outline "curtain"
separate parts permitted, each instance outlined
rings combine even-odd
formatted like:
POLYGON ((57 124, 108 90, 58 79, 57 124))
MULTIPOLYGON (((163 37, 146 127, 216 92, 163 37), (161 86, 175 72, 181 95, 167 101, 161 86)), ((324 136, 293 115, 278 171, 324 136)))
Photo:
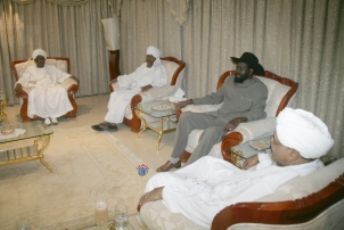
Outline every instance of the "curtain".
POLYGON ((80 1, 76 5, 50 0, 33 0, 26 4, 18 4, 10 0, 2 0, 0 3, 0 35, 1 39, 0 46, 1 51, 0 58, 1 73, 2 77, 0 83, 1 89, 5 89, 9 104, 13 104, 15 100, 13 88, 15 80, 11 73, 10 65, 12 60, 25 59, 30 57, 33 50, 37 48, 41 48, 47 51, 49 56, 64 56, 70 58, 71 66, 71 73, 80 79, 80 87, 78 95, 91 95, 108 92, 108 85, 109 79, 107 53, 101 25, 101 18, 111 17, 110 6, 118 8, 117 0, 109 1, 105 0, 97 1, 80 1))
POLYGON ((331 152, 330 157, 344 156, 341 151, 344 147, 344 80, 344 1, 338 0, 180 0, 109 0, 89 1, 78 6, 64 6, 53 4, 47 0, 34 0, 32 4, 21 5, 15 4, 9 0, 1 0, 0 5, 0 45, 1 89, 4 89, 10 102, 14 102, 13 87, 14 80, 10 70, 10 60, 29 57, 33 49, 39 47, 46 49, 50 55, 70 56, 72 65, 72 73, 79 77, 81 84, 79 96, 103 93, 108 91, 107 51, 105 47, 100 20, 114 13, 120 14, 121 40, 121 73, 129 73, 144 61, 145 50, 148 45, 154 45, 160 48, 164 56, 174 56, 184 60, 187 64, 185 80, 183 86, 189 97, 198 97, 214 91, 217 80, 221 73, 235 67, 230 61, 231 56, 239 56, 246 51, 254 52, 266 69, 299 82, 299 87, 293 106, 311 111, 324 120, 328 125, 335 140, 335 145, 331 152))

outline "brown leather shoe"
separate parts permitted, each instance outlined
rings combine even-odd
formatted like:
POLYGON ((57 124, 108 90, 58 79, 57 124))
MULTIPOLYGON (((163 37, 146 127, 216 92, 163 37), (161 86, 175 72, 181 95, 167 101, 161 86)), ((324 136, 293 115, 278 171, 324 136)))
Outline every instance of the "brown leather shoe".
POLYGON ((181 161, 178 161, 178 162, 174 164, 168 160, 167 162, 158 168, 157 169, 156 171, 159 172, 166 172, 172 169, 173 168, 180 168, 181 166, 181 161))

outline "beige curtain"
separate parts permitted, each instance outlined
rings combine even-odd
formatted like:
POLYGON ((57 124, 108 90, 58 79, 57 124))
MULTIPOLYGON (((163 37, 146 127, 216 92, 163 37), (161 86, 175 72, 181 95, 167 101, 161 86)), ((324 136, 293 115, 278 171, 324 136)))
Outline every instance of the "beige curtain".
POLYGON ((28 57, 33 49, 39 46, 48 50, 51 55, 59 55, 70 56, 72 63, 72 72, 81 79, 80 95, 91 95, 107 92, 108 75, 107 64, 107 56, 100 22, 101 18, 109 17, 113 12, 120 13, 121 35, 121 73, 130 73, 143 61, 146 47, 152 44, 162 49, 164 55, 171 55, 183 59, 187 65, 184 87, 189 97, 202 96, 214 90, 218 76, 223 72, 234 67, 230 62, 230 56, 239 56, 245 51, 254 52, 260 59, 265 68, 299 82, 300 86, 293 106, 312 111, 327 123, 335 139, 335 146, 331 152, 331 157, 344 156, 344 98, 344 1, 340 0, 179 0, 107 0, 93 0, 76 7, 59 6, 43 0, 34 0, 32 4, 20 6, 13 3, 9 0, 1 0, 0 5, 0 45, 1 89, 5 89, 8 97, 13 101, 13 81, 9 67, 9 61, 28 57))
POLYGON ((330 157, 344 156, 341 151, 344 147, 344 84, 343 80, 344 72, 344 51, 343 46, 344 36, 344 2, 339 0, 204 0, 175 2, 171 6, 168 2, 154 0, 136 1, 123 1, 122 12, 122 51, 125 71, 132 70, 142 59, 144 48, 151 43, 163 49, 164 53, 172 54, 182 58, 187 64, 187 72, 185 88, 189 97, 202 96, 214 90, 216 85, 217 79, 222 72, 234 68, 230 61, 230 56, 239 56, 246 51, 254 52, 260 59, 265 68, 283 76, 293 79, 300 84, 293 106, 311 111, 322 118, 328 125, 335 139, 336 143, 331 153, 330 157), (186 21, 181 20, 178 15, 171 13, 170 7, 179 8, 186 2, 190 2, 186 21))
POLYGON ((1 89, 5 89, 9 104, 14 103, 15 99, 13 92, 14 79, 11 74, 10 65, 11 61, 19 59, 26 59, 30 57, 34 48, 43 48, 52 56, 65 56, 70 58, 71 64, 71 72, 80 79, 80 87, 78 95, 91 95, 108 92, 108 84, 109 80, 107 54, 101 23, 101 19, 112 15, 109 5, 114 8, 119 6, 118 1, 103 0, 97 1, 92 0, 86 1, 76 1, 76 5, 72 3, 65 5, 67 1, 39 0, 33 0, 26 4, 18 4, 10 0, 0 0, 0 34, 1 40, 0 45, 1 49, 0 60, 1 74, 2 76, 0 84, 1 89))

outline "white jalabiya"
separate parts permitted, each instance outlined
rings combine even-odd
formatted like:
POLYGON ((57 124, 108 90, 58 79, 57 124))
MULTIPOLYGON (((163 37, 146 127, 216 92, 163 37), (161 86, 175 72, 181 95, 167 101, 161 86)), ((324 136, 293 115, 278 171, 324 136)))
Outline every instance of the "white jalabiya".
POLYGON ((255 169, 249 170, 241 170, 233 165, 223 160, 209 156, 204 157, 180 170, 173 172, 158 173, 149 180, 146 186, 145 192, 151 191, 152 189, 163 186, 163 202, 170 211, 176 213, 180 213, 195 223, 199 225, 210 229, 211 224, 213 219, 217 213, 227 206, 236 203, 253 201, 274 192, 279 186, 291 179, 301 175, 305 175, 324 166, 319 159, 308 163, 297 165, 281 167, 273 164, 269 154, 263 153, 258 154, 259 162, 255 169))
POLYGON ((156 60, 152 67, 148 68, 146 63, 144 63, 140 66, 132 73, 128 75, 122 75, 117 78, 117 83, 114 90, 115 91, 110 94, 110 98, 108 104, 108 111, 106 115, 104 120, 111 123, 122 123, 126 111, 130 105, 131 98, 135 95, 141 91, 141 87, 148 85, 152 85, 154 87, 159 87, 165 85, 167 82, 167 78, 168 78, 165 67, 161 64, 157 64, 156 60))
POLYGON ((71 75, 62 71, 56 67, 51 65, 47 65, 42 68, 38 68, 38 67, 34 65, 28 67, 24 72, 22 77, 15 84, 21 84, 24 88, 28 90, 28 116, 32 118, 36 115, 40 117, 45 118, 51 117, 56 118, 61 116, 72 110, 73 108, 68 98, 68 95, 66 89, 62 87, 60 83, 71 76, 71 75))

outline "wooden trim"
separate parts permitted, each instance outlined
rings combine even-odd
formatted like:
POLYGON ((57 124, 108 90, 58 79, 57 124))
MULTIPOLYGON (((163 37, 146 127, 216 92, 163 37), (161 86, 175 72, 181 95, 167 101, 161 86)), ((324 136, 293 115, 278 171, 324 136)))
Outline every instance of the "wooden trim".
POLYGON ((234 146, 238 145, 243 141, 243 137, 241 133, 239 132, 235 132, 235 131, 227 134, 225 138, 223 138, 221 145, 221 152, 224 160, 228 160, 226 161, 233 163, 231 164, 236 164, 235 159, 232 158, 231 152, 231 148, 234 146))
POLYGON ((282 111, 285 108, 292 97, 296 92, 298 87, 298 83, 290 79, 283 77, 277 75, 269 71, 265 71, 265 76, 262 76, 276 81, 277 81, 280 83, 290 87, 290 89, 285 95, 281 101, 279 106, 277 110, 275 115, 277 116, 281 110, 282 111))
POLYGON ((131 101, 131 106, 132 114, 133 116, 131 120, 128 119, 124 117, 124 123, 132 129, 130 130, 137 133, 140 131, 141 125, 141 121, 139 117, 137 115, 134 109, 142 100, 142 98, 140 94, 138 94, 134 96, 131 101))
POLYGON ((179 65, 179 66, 174 73, 171 81, 170 85, 175 85, 179 76, 180 76, 181 71, 185 68, 186 65, 185 62, 174 57, 168 56, 169 57, 165 57, 159 58, 162 60, 174 62, 178 65, 179 65))
POLYGON ((331 206, 344 199, 344 172, 334 181, 321 190, 306 197, 300 199, 280 202, 258 202, 240 203, 226 207, 216 215, 212 223, 211 229, 218 230, 226 229, 230 226, 239 223, 252 223, 275 224, 283 225, 304 223, 311 220, 331 206))

